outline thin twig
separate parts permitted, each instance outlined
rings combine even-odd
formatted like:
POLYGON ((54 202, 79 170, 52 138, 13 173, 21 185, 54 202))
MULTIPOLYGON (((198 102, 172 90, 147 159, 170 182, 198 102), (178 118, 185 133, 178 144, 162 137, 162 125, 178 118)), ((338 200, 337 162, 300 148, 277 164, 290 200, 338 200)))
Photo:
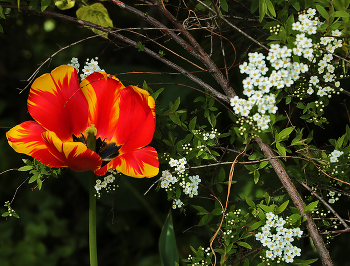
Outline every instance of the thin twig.
POLYGON ((210 58, 203 49, 189 32, 184 28, 182 24, 178 22, 176 18, 167 10, 163 4, 157 0, 150 0, 171 22, 187 39, 190 43, 194 49, 193 52, 200 56, 201 60, 206 66, 209 72, 215 79, 220 85, 225 92, 228 97, 233 98, 236 94, 225 78, 222 73, 216 65, 210 58))
POLYGON ((320 196, 315 192, 308 186, 303 182, 296 178, 292 176, 294 179, 295 180, 310 192, 324 204, 338 219, 343 225, 345 228, 346 229, 350 229, 350 228, 345 222, 331 206, 320 196))
POLYGON ((221 18, 223 20, 229 25, 243 35, 252 41, 260 46, 266 50, 270 50, 268 48, 250 36, 233 24, 225 18, 223 16, 219 16, 217 12, 201 1, 200 0, 196 0, 217 16, 221 18))

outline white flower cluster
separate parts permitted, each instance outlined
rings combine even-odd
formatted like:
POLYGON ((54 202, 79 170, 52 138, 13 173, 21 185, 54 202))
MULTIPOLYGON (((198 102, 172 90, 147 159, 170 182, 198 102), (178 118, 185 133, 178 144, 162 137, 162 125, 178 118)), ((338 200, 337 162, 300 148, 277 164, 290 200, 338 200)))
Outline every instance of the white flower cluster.
POLYGON ((330 197, 328 201, 331 205, 332 204, 339 200, 339 198, 341 195, 339 192, 336 197, 336 192, 332 191, 329 191, 327 195, 330 197))
POLYGON ((182 173, 184 172, 186 168, 185 166, 187 163, 187 161, 185 157, 182 157, 184 158, 178 160, 171 158, 169 162, 169 163, 171 167, 175 167, 175 171, 182 173))
POLYGON ((80 64, 79 63, 78 58, 73 57, 71 60, 71 63, 67 65, 72 66, 76 69, 76 71, 79 73, 80 64))
POLYGON ((98 59, 96 56, 95 61, 93 58, 89 63, 89 59, 88 58, 85 64, 83 71, 82 69, 83 74, 80 74, 81 80, 82 80, 94 72, 99 71, 105 71, 99 67, 98 63, 98 59))
MULTIPOLYGON (((293 23, 293 29, 302 33, 296 35, 295 48, 290 49, 285 46, 282 47, 278 44, 271 45, 267 56, 257 52, 249 54, 249 63, 245 62, 240 65, 240 72, 249 76, 243 80, 243 93, 248 99, 241 99, 237 96, 231 99, 231 104, 236 114, 245 117, 252 115, 251 112, 255 113, 253 119, 261 130, 268 129, 270 120, 270 114, 275 114, 277 110, 274 93, 270 93, 271 89, 281 89, 285 87, 289 87, 300 78, 300 74, 306 73, 309 69, 307 64, 292 61, 292 56, 296 56, 304 58, 313 63, 316 63, 316 57, 324 56, 319 62, 319 66, 318 70, 319 74, 325 72, 323 78, 326 82, 330 82, 334 81, 334 66, 330 63, 333 58, 331 53, 337 48, 342 46, 342 41, 332 37, 322 37, 320 45, 325 46, 325 50, 329 53, 324 53, 322 49, 319 49, 317 44, 313 44, 312 39, 305 36, 316 33, 317 27, 321 24, 316 16, 314 19, 316 9, 308 9, 307 14, 300 14, 297 22, 293 23), (265 60, 269 62, 271 71, 270 72, 265 60), (316 49, 317 53, 314 53, 316 49)), ((317 94, 319 97, 326 96, 335 90, 328 86, 322 88, 319 84, 318 76, 312 76, 309 81, 309 90, 306 92, 311 95, 314 91, 313 88, 318 88, 317 94)), ((332 36, 340 36, 341 32, 337 30, 332 32, 332 36)), ((340 86, 340 82, 335 82, 336 87, 340 86)))
MULTIPOLYGON (((198 186, 201 181, 198 175, 194 176, 189 176, 185 173, 187 161, 185 157, 178 160, 170 158, 169 163, 171 167, 174 167, 177 175, 177 177, 173 175, 167 170, 162 171, 161 184, 161 188, 163 188, 167 191, 171 191, 175 188, 177 188, 173 186, 180 180, 179 184, 185 194, 192 198, 194 195, 198 195, 198 186)), ((180 208, 183 206, 183 202, 179 199, 173 199, 173 209, 180 208)))
POLYGON ((173 209, 180 208, 183 206, 183 202, 179 199, 175 199, 174 201, 173 199, 173 206, 172 207, 173 209))
POLYGON ((96 180, 96 185, 94 187, 97 192, 101 190, 102 188, 106 188, 108 184, 113 182, 115 179, 114 175, 110 174, 112 175, 109 175, 104 177, 104 181, 102 181, 99 179, 96 180))
POLYGON ((173 175, 167 170, 163 171, 162 170, 162 175, 161 188, 165 188, 165 189, 169 187, 171 184, 175 184, 178 180, 175 176, 171 176, 173 175))
POLYGON ((277 259, 278 264, 281 260, 287 263, 293 262, 295 256, 300 256, 301 249, 292 245, 291 242, 293 242, 295 237, 300 237, 303 233, 300 228, 296 228, 290 229, 284 228, 286 221, 282 218, 280 218, 276 215, 271 212, 266 214, 266 224, 262 228, 262 232, 255 235, 256 239, 260 241, 267 248, 266 253, 266 258, 273 259, 271 260, 277 259))
POLYGON ((190 181, 188 182, 187 182, 183 179, 181 183, 180 181, 180 185, 183 189, 183 192, 187 195, 192 198, 194 196, 198 195, 198 186, 201 181, 201 180, 198 175, 194 176, 190 176, 188 177, 190 181))
MULTIPOLYGON (((98 62, 98 57, 95 57, 95 59, 91 59, 89 63, 89 59, 87 59, 87 60, 84 67, 82 71, 84 73, 80 74, 80 76, 81 80, 85 79, 88 76, 94 72, 99 71, 105 71, 99 67, 98 62)), ((80 64, 79 63, 77 58, 73 57, 70 64, 67 64, 74 67, 77 71, 79 73, 80 64)))
POLYGON ((338 162, 338 157, 340 157, 344 152, 336 150, 334 150, 331 154, 330 158, 330 162, 333 163, 338 162))

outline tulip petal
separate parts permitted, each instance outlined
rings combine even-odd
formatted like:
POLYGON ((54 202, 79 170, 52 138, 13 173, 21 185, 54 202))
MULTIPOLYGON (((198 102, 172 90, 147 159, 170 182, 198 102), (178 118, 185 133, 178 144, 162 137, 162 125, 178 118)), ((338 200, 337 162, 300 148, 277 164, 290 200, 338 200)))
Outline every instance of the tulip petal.
POLYGON ((95 171, 99 169, 102 163, 102 159, 98 154, 91 150, 86 147, 83 143, 79 142, 63 142, 59 139, 55 133, 50 131, 47 131, 42 134, 43 139, 46 144, 47 148, 51 154, 70 168, 75 171, 80 172, 91 170, 95 171))
POLYGON ((147 145, 150 143, 153 137, 156 123, 155 112, 155 104, 154 100, 147 91, 134 86, 128 86, 121 91, 120 102, 119 106, 120 110, 119 118, 117 122, 115 135, 116 137, 116 141, 119 145, 123 145, 120 151, 122 153, 126 153, 130 150, 138 149, 147 145))
POLYGON ((88 120, 88 103, 83 93, 80 88, 78 76, 76 71, 73 67, 66 65, 62 65, 53 70, 52 72, 41 76, 34 81, 31 88, 28 99, 28 110, 32 117, 42 126, 47 130, 55 132, 62 141, 72 140, 72 134, 78 135, 86 129, 88 120))
POLYGON ((152 147, 149 146, 144 148, 132 151, 119 156, 94 173, 100 176, 104 175, 109 169, 113 168, 128 176, 139 178, 148 177, 152 177, 158 174, 159 170, 159 165, 158 156, 156 150, 152 147))
POLYGON ((42 135, 46 130, 40 125, 34 121, 28 121, 16 126, 8 131, 6 135, 9 144, 16 152, 25 154, 30 156, 34 158, 44 164, 51 167, 65 167, 66 165, 51 154, 47 148, 46 144, 43 139, 42 135))
POLYGON ((124 87, 122 83, 115 77, 104 72, 94 72, 81 82, 80 86, 89 104, 89 124, 94 124, 97 130, 97 138, 101 137, 102 140, 106 138, 108 140, 113 141, 113 139, 115 128, 119 115, 120 92, 124 87))

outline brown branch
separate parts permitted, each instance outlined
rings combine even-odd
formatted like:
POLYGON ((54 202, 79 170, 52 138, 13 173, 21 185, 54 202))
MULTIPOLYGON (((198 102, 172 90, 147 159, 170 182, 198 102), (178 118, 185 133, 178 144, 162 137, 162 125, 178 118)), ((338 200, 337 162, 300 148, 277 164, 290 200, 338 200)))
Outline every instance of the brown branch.
POLYGON ((280 180, 287 191, 292 200, 294 204, 298 209, 304 218, 306 218, 307 228, 315 246, 321 258, 322 264, 326 266, 330 266, 333 265, 329 252, 326 247, 317 229, 317 227, 309 213, 304 213, 304 203, 301 197, 296 188, 290 179, 287 173, 281 163, 278 159, 274 159, 275 156, 270 146, 264 143, 261 138, 257 137, 255 139, 258 144, 265 155, 269 160, 280 180))
POLYGON ((205 64, 209 72, 215 79, 220 85, 223 89, 228 97, 233 98, 236 94, 225 78, 220 70, 194 38, 183 26, 182 24, 178 22, 176 18, 168 11, 162 3, 157 0, 150 0, 170 21, 188 40, 193 47, 194 48, 193 52, 197 54, 202 62, 205 64))
MULTIPOLYGON (((113 36, 132 46, 138 45, 138 43, 116 32, 112 29, 108 28, 86 21, 78 19, 65 15, 54 12, 46 11, 46 10, 40 14, 24 6, 20 7, 21 10, 30 11, 38 15, 48 15, 56 17, 62 19, 80 24, 87 27, 97 29, 113 36)), ((181 67, 167 59, 161 56, 148 48, 144 47, 144 52, 162 62, 181 73, 205 89, 212 93, 218 98, 223 100, 229 103, 229 97, 225 96, 203 81, 199 78, 193 75, 181 67)), ((5 5, 1 4, 2 7, 12 8, 13 9, 17 9, 18 7, 13 5, 5 5)))

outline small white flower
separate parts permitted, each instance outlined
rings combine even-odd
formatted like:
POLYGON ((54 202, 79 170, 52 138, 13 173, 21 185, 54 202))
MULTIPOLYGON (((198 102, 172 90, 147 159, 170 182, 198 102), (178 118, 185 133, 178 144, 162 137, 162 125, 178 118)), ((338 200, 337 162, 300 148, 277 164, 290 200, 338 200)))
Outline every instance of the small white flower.
POLYGON ((171 158, 169 162, 169 164, 171 167, 175 167, 179 164, 178 160, 171 158))

